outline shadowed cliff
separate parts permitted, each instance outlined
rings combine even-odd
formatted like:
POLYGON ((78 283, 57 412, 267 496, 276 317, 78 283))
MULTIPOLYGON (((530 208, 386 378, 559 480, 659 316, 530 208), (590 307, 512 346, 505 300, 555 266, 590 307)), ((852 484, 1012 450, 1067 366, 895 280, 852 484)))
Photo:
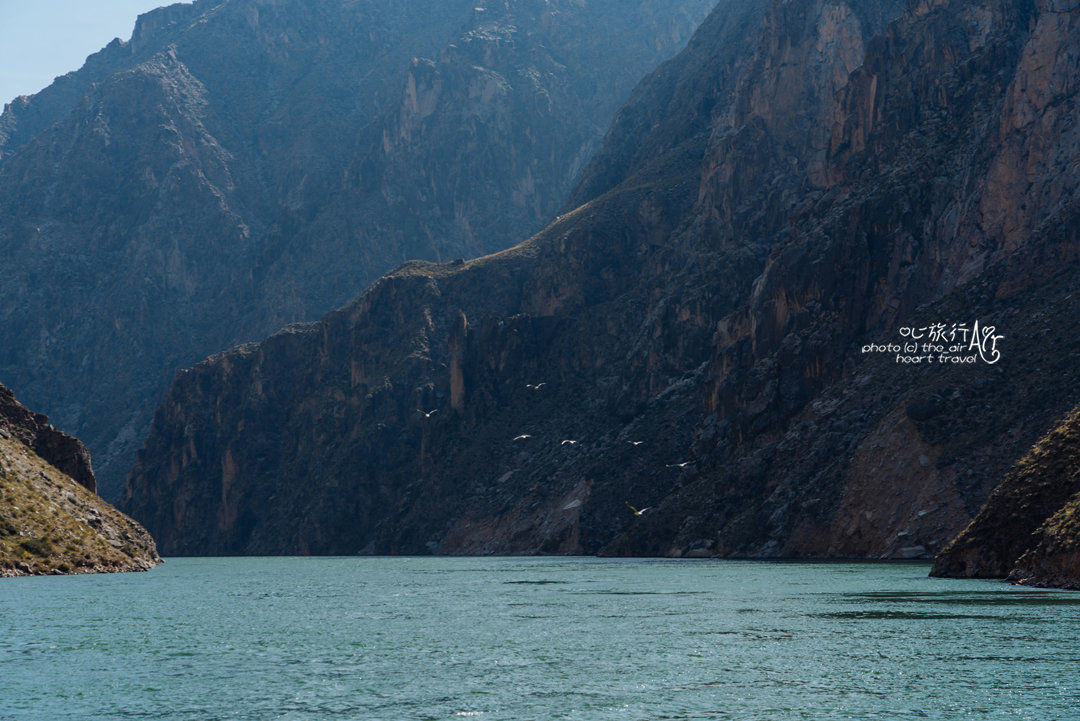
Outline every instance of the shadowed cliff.
POLYGON ((714 0, 553 0, 441 0, 316 2, 261 0, 204 0, 157 10, 140 17, 130 42, 116 41, 38 95, 16 99, 0 116, 0 251, 6 262, 0 281, 0 374, 24 400, 85 441, 94 452, 105 497, 117 496, 157 404, 177 369, 239 342, 258 339, 290 322, 315 319, 353 297, 381 274, 409 258, 440 260, 476 256, 508 247, 542 228, 562 204, 618 108, 639 78, 681 48, 714 0))
POLYGON ((562 216, 530 240, 511 250, 462 264, 406 263, 338 312, 216 356, 177 376, 127 483, 123 505, 175 553, 586 553, 692 556, 929 558, 971 520, 1005 470, 1077 400, 1078 296, 1076 89, 1076 9, 1046 2, 846 2, 835 0, 721 2, 683 52, 644 80, 620 112, 562 216), (927 367, 896 364, 894 357, 861 353, 863 345, 894 341, 901 327, 976 322, 1006 337, 999 362, 927 367), (654 508, 636 517, 625 504, 654 508))

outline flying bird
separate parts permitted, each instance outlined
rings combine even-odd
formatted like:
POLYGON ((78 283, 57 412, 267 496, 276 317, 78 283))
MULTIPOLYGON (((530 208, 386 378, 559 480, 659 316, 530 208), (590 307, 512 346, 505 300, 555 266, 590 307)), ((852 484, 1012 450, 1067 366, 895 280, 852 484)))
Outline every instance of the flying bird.
POLYGON ((561 442, 561 445, 576 445, 579 441, 575 440, 566 439, 561 442))
POLYGON ((425 411, 418 409, 416 410, 426 418, 424 419, 429 419, 438 412, 438 409, 433 410, 429 411, 425 411))
POLYGON ((528 439, 532 437, 530 434, 524 434, 516 436, 513 440, 513 441, 517 441, 524 440, 528 439))
POLYGON ((629 444, 635 447, 639 446, 645 443, 643 442, 645 441, 628 441, 629 444))
POLYGON ((542 389, 548 383, 542 382, 538 384, 526 384, 526 389, 538 391, 542 389))
POLYGON ((638 517, 642 516, 645 512, 651 509, 651 507, 646 507, 639 510, 627 502, 626 503, 627 507, 631 509, 635 516, 638 517))
POLYGON ((694 463, 691 461, 687 461, 679 463, 671 464, 667 464, 666 467, 670 468, 674 467, 681 468, 686 468, 694 463))

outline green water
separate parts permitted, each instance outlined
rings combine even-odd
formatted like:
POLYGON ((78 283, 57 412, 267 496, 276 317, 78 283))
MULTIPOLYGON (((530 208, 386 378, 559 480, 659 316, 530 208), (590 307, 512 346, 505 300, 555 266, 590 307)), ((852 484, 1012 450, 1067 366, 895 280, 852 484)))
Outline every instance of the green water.
POLYGON ((833 565, 574 559, 292 558, 284 559, 174 559, 149 574, 0 579, 0 717, 3 721, 85 719, 478 719, 482 721, 712 719, 1080 719, 1080 593, 1023 590, 994 582, 933 580, 922 565, 833 565))

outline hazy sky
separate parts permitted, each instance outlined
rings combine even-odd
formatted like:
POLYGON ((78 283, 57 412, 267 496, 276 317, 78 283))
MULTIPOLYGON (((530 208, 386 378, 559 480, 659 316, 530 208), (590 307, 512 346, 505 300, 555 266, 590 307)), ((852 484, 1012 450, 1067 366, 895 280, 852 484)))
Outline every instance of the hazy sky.
POLYGON ((80 68, 86 57, 105 46, 114 38, 130 39, 137 15, 163 5, 173 4, 174 0, 0 0, 0 106, 23 94, 32 94, 49 85, 55 77, 80 68))

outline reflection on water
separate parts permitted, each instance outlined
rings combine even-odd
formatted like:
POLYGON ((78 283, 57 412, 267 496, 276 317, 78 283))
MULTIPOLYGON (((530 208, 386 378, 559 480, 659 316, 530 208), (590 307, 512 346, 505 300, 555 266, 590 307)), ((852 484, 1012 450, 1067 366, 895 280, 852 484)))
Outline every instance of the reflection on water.
POLYGON ((840 619, 876 619, 909 620, 981 619, 990 621, 1007 620, 999 616, 983 614, 957 614, 892 610, 858 610, 813 614, 809 614, 813 617, 840 619))
POLYGON ((995 582, 928 579, 926 566, 589 559, 286 558, 282 559, 174 559, 149 574, 0 580, 0 720, 179 719, 514 719, 733 719, 1080 719, 1080 594, 1014 588, 995 582))
POLYGON ((984 586, 980 593, 928 592, 915 593, 879 592, 852 594, 852 598, 893 603, 930 603, 938 605, 954 603, 966 605, 977 605, 1014 606, 1023 605, 1046 606, 1080 606, 1080 593, 1011 590, 987 593, 984 586))

